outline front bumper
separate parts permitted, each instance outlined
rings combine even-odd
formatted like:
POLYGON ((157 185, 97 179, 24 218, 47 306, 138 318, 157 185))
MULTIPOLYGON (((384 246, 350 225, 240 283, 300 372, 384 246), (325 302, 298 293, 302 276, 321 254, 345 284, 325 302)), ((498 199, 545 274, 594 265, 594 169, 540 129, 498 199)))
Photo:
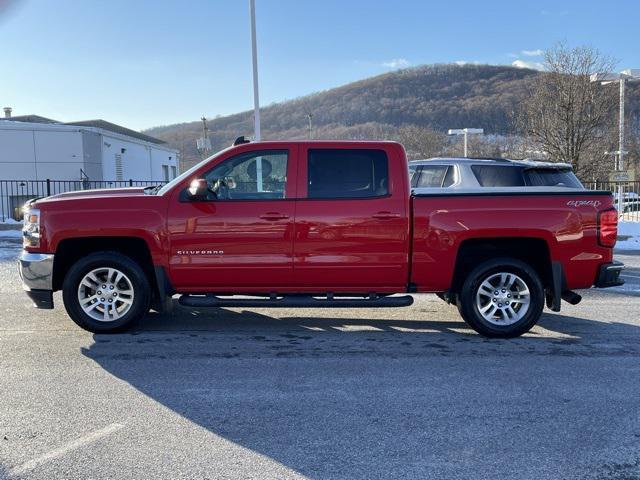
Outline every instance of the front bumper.
POLYGON ((605 288, 623 285, 625 280, 620 279, 620 273, 625 268, 623 263, 614 260, 613 262, 601 265, 599 269, 595 284, 595 287, 600 288, 605 288))
POLYGON ((24 250, 18 260, 18 271, 27 295, 32 299, 35 307, 43 309, 49 309, 53 308, 53 274, 54 254, 31 253, 24 250))

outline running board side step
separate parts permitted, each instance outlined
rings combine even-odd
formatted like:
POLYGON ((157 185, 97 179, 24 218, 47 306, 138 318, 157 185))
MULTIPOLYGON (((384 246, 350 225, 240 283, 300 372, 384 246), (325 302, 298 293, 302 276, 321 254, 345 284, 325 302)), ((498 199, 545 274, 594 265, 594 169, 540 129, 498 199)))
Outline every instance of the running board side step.
POLYGON ((258 308, 262 307, 269 308, 279 307, 290 308, 364 308, 387 307, 404 307, 412 305, 414 300, 412 296, 407 295, 399 296, 387 296, 383 297, 370 295, 361 299, 353 298, 335 298, 330 295, 325 298, 318 298, 308 295, 293 295, 276 298, 257 299, 253 298, 222 298, 212 295, 182 295, 179 299, 180 305, 191 307, 235 307, 258 308))

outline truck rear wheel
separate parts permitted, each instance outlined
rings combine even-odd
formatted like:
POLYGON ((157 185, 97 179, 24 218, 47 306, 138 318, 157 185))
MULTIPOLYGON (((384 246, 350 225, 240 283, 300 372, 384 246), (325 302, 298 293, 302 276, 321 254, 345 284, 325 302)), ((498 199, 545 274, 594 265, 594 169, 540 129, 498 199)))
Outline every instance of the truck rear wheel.
POLYGON ((544 289, 539 276, 536 271, 524 262, 511 258, 498 258, 482 263, 467 276, 457 297, 457 304, 460 314, 469 325, 480 334, 489 337, 506 338, 519 336, 528 331, 536 324, 542 313, 544 305, 544 289))
POLYGON ((123 331, 131 327, 149 311, 151 292, 148 279, 140 265, 130 258, 117 252, 98 252, 78 260, 70 269, 65 278, 63 285, 63 298, 66 311, 75 323, 84 329, 96 333, 114 333, 123 331))

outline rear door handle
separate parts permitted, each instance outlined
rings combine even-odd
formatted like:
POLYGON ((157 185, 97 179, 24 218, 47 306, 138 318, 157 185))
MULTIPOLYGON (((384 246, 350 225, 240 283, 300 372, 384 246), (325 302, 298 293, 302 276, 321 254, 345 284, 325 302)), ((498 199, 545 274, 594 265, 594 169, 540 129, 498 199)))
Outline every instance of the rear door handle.
POLYGON ((277 212, 268 212, 261 215, 260 214, 260 218, 266 220, 270 221, 274 221, 288 219, 289 217, 290 216, 277 212))
POLYGON ((377 219, 386 220, 400 218, 400 214, 398 213, 394 213, 386 211, 382 211, 373 215, 373 218, 377 219))

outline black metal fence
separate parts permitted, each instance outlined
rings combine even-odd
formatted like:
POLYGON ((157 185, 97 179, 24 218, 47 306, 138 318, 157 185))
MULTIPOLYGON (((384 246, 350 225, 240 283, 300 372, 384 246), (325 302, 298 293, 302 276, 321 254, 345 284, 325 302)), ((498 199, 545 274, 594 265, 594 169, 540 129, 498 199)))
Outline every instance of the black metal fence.
MULTIPOLYGON (((35 197, 49 196, 64 192, 104 188, 116 188, 155 185, 161 185, 167 182, 157 181, 136 180, 102 181, 93 181, 53 180, 48 179, 44 180, 0 180, 0 222, 4 222, 10 219, 21 221, 21 207, 26 201, 35 197)), ((622 215, 624 220, 635 221, 640 221, 640 181, 619 182, 611 181, 593 181, 584 183, 586 188, 596 190, 607 190, 613 192, 617 196, 617 192, 622 188, 624 211, 622 215)))
POLYGON ((5 222, 10 219, 21 221, 21 208, 26 201, 36 197, 43 197, 65 192, 105 188, 116 188, 142 186, 159 185, 166 183, 161 181, 127 180, 116 181, 64 180, 55 180, 48 179, 44 180, 0 180, 0 222, 5 222))

